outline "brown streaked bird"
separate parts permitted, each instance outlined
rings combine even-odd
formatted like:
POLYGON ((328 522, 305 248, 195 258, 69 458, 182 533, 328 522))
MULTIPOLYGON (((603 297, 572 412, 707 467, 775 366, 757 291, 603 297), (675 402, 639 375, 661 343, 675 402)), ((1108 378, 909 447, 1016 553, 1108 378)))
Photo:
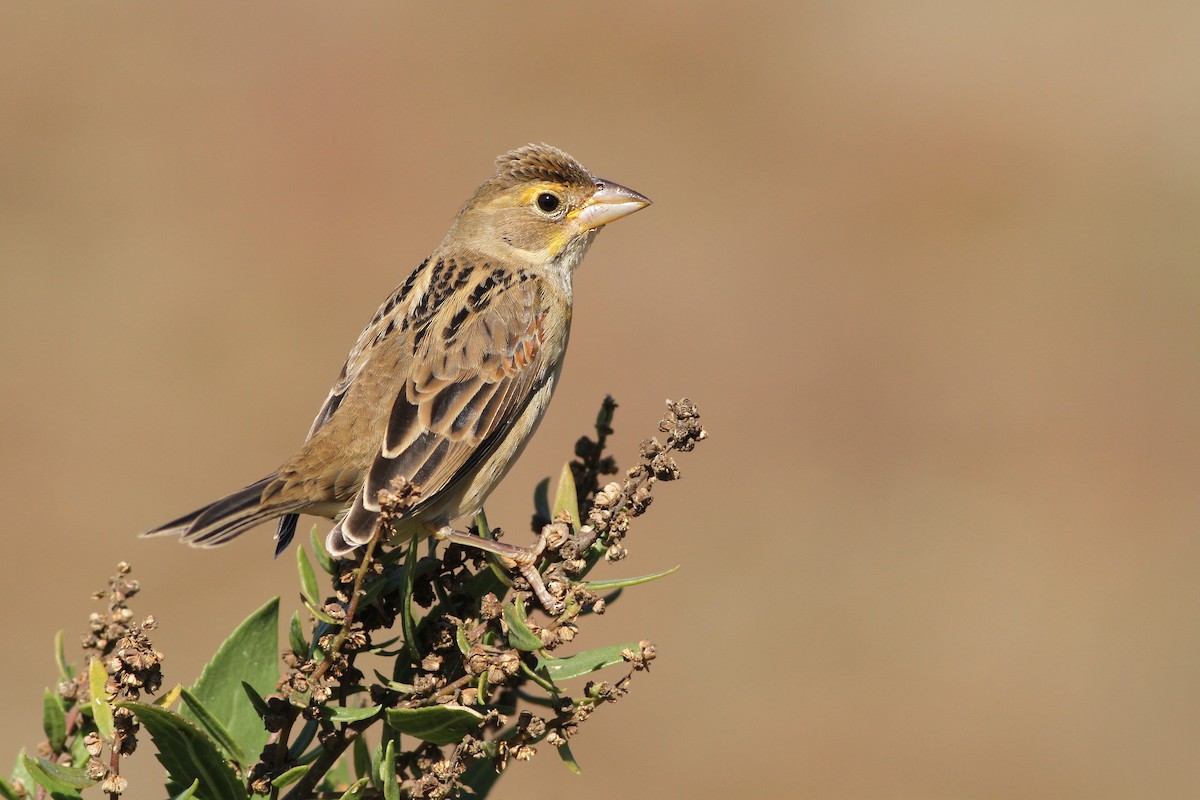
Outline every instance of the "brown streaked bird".
POLYGON ((398 543, 440 531, 449 536, 449 521, 476 512, 519 455, 542 418, 560 376, 572 317, 572 275, 601 227, 649 205, 649 200, 631 189, 594 177, 568 154, 548 145, 530 144, 498 157, 496 173, 484 182, 457 214, 441 244, 384 302, 359 337, 301 447, 274 472, 243 489, 142 535, 176 535, 193 546, 219 546, 266 520, 279 518, 276 553, 285 548, 295 531, 298 513, 307 513, 337 520, 326 541, 333 555, 346 556, 372 539, 380 516, 379 492, 401 477, 419 488, 419 501, 405 517, 394 523, 398 543))

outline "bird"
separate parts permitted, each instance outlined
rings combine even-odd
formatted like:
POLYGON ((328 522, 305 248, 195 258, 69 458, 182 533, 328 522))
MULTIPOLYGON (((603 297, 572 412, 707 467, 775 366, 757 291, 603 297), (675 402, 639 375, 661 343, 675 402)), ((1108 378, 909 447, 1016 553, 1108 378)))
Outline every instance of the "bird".
POLYGON ((436 534, 457 541, 488 540, 452 529, 452 520, 476 513, 532 437, 559 382, 572 321, 574 274, 600 229, 651 204, 647 197, 622 185, 596 177, 565 151, 543 143, 522 146, 497 157, 494 171, 459 210, 441 243, 383 302, 356 341, 301 446, 272 473, 235 492, 142 534, 146 536, 176 535, 196 548, 222 545, 262 523, 277 518, 276 556, 289 545, 301 513, 334 519, 325 544, 332 557, 349 557, 373 539, 382 521, 381 492, 406 482, 417 493, 414 503, 396 518, 388 517, 393 545, 436 534))

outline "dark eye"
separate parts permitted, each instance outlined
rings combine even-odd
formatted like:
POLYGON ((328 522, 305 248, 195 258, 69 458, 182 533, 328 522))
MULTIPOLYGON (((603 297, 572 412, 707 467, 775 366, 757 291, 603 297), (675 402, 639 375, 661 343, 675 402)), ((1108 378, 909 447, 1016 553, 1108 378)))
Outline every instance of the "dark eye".
POLYGON ((561 201, 557 195, 549 192, 541 192, 536 199, 536 204, 541 211, 547 214, 553 213, 559 208, 561 201))

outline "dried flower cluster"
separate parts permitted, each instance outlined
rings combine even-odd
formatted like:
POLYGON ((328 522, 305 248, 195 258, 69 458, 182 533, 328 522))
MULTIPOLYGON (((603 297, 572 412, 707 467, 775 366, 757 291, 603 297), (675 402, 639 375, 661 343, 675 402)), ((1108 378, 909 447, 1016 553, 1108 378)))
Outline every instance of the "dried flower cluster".
MULTIPOLYGON (((159 731, 168 731, 187 757, 165 760, 174 796, 195 780, 212 796, 259 794, 273 798, 370 797, 448 798, 470 792, 483 796, 510 762, 531 760, 545 744, 576 770, 569 742, 597 709, 627 695, 634 674, 648 669, 658 652, 646 639, 559 656, 559 649, 581 640, 582 619, 606 612, 623 588, 671 573, 588 582, 594 567, 623 558, 630 524, 650 507, 655 484, 680 477, 674 454, 690 451, 706 437, 693 402, 669 402, 657 436, 642 442, 639 461, 618 481, 601 482, 619 470, 605 453, 616 403, 607 397, 597 418, 594 439, 582 437, 551 503, 547 484, 540 492, 535 524, 540 539, 521 569, 512 572, 514 547, 498 547, 499 555, 464 545, 464 536, 438 554, 433 541, 423 556, 416 542, 389 545, 390 521, 404 516, 420 499, 420 488, 400 480, 380 495, 384 525, 353 560, 333 561, 313 535, 313 554, 331 579, 330 593, 322 599, 311 563, 303 551, 298 555, 308 623, 293 617, 282 675, 266 698, 240 681, 240 674, 225 676, 243 702, 247 691, 262 724, 250 717, 236 736, 203 708, 207 701, 178 686, 151 706, 132 702, 161 689, 161 656, 148 637, 157 624, 152 616, 137 624, 125 602, 139 590, 124 563, 98 598, 109 602, 106 611, 92 615, 84 646, 89 665, 74 675, 59 655, 64 679, 58 690, 62 725, 49 705, 42 763, 28 765, 41 797, 56 778, 76 780, 79 787, 97 783, 114 800, 128 788, 119 763, 135 749, 140 720, 163 751, 159 731), (623 664, 625 672, 614 680, 590 679, 596 669, 623 664), (190 723, 168 709, 182 694, 194 716, 190 723), (568 694, 566 681, 581 679, 568 694), (540 605, 547 615, 530 618, 540 605)), ((266 653, 263 689, 272 685, 276 604, 258 652, 266 653)), ((474 533, 494 541, 503 535, 479 515, 474 533)), ((31 789, 18 783, 0 786, 1 795, 31 789)))
MULTIPOLYGON (((76 672, 69 668, 60 647, 59 658, 61 677, 56 693, 57 705, 47 698, 47 738, 38 747, 38 754, 50 764, 66 768, 82 767, 83 773, 100 784, 103 792, 114 798, 126 791, 128 781, 120 775, 121 759, 130 756, 136 748, 139 724, 130 711, 112 705, 158 691, 162 684, 161 663, 163 656, 153 646, 148 634, 157 626, 153 616, 136 623, 127 601, 139 592, 138 582, 130 578, 131 567, 122 561, 108 582, 107 588, 95 594, 93 599, 107 601, 106 609, 89 615, 89 631, 81 638, 85 659, 83 668, 76 672), (103 715, 106 724, 101 726, 95 719, 103 715)), ((39 786, 39 796, 45 793, 39 786)))
MULTIPOLYGON (((354 664, 360 653, 382 651, 371 644, 395 624, 410 634, 397 650, 391 677, 369 684, 368 694, 380 715, 346 723, 322 737, 324 751, 286 797, 308 797, 324 772, 381 717, 400 711, 433 707, 476 710, 480 719, 447 751, 429 744, 395 753, 392 765, 402 794, 415 798, 456 796, 483 768, 494 775, 512 761, 530 760, 544 741, 570 761, 569 741, 597 708, 625 696, 634 673, 646 669, 657 651, 647 640, 620 653, 629 673, 614 682, 590 681, 577 698, 569 696, 538 668, 555 649, 577 638, 582 614, 605 612, 608 603, 583 578, 600 560, 616 561, 626 553, 622 544, 632 521, 648 509, 655 483, 680 476, 672 454, 689 451, 705 436, 694 402, 671 402, 659 427, 666 440, 648 439, 641 446, 641 461, 627 471, 623 482, 599 486, 603 477, 617 472, 615 461, 604 453, 616 404, 607 397, 596 422, 596 439, 581 438, 569 471, 574 480, 574 513, 538 509, 540 574, 561 611, 539 625, 524 615, 534 591, 519 573, 500 578, 480 551, 451 544, 440 557, 417 558, 414 550, 376 555, 375 541, 335 579, 336 593, 326 600, 321 611, 338 625, 325 633, 316 617, 318 644, 311 658, 292 652, 285 656, 291 671, 280 681, 278 698, 268 698, 272 710, 291 707, 291 719, 272 720, 272 729, 282 731, 252 770, 252 787, 265 793, 273 779, 296 766, 280 746, 295 719, 318 719, 332 702, 345 703, 348 684, 357 685, 362 676, 354 664), (540 693, 550 713, 520 706, 540 693), (511 601, 503 602, 507 582, 514 591, 511 601), (427 610, 422 616, 409 603, 427 610), (588 523, 577 527, 580 513, 588 523)), ((418 488, 401 482, 379 498, 386 518, 398 518, 420 498, 418 488)), ((496 540, 503 534, 481 520, 476 529, 496 540)), ((383 729, 385 742, 395 734, 383 729)))

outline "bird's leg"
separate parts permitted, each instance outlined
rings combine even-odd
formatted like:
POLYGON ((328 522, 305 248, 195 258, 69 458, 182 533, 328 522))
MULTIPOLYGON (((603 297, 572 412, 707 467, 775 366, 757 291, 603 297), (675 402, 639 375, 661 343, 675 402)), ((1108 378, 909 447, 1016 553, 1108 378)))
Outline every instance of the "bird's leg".
POLYGON ((505 568, 518 571, 526 580, 543 607, 549 614, 556 615, 562 612, 566 606, 548 591, 536 566, 536 562, 546 548, 546 537, 544 532, 532 547, 523 547, 456 530, 447 525, 433 530, 434 536, 440 541, 450 542, 496 554, 505 568))

